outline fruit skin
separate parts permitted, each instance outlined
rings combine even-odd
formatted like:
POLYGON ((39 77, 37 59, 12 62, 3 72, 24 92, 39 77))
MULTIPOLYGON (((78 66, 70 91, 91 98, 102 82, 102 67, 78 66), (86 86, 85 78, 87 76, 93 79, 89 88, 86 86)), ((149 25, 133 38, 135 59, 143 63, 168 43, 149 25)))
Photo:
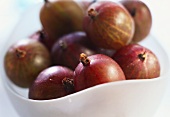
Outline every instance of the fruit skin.
POLYGON ((93 45, 89 40, 84 32, 78 32, 71 33, 64 36, 59 39, 58 40, 54 45, 51 52, 51 57, 53 65, 59 65, 66 66, 73 70, 75 69, 79 62, 79 55, 82 53, 84 53, 88 55, 92 55, 96 53, 95 51, 95 47, 93 45))
POLYGON ((74 92, 74 90, 73 75, 74 74, 73 71, 66 67, 60 66, 52 66, 42 71, 38 76, 32 85, 29 89, 29 99, 40 100, 46 100, 53 99, 65 96, 74 92))
POLYGON ((137 42, 141 41, 147 37, 150 32, 152 25, 152 17, 151 12, 148 6, 143 2, 139 0, 124 0, 122 1, 121 2, 121 3, 129 12, 133 18, 135 23, 135 31, 134 36, 132 40, 133 43, 137 43, 137 42))
POLYGON ((86 55, 82 54, 80 54, 80 61, 81 61, 76 68, 74 72, 74 79, 75 91, 80 91, 87 88, 97 85, 105 83, 112 82, 116 81, 125 80, 125 77, 123 72, 119 65, 111 58, 107 56, 102 54, 98 54, 92 55, 87 57, 86 55))
POLYGON ((50 60, 50 56, 49 52, 44 45, 37 41, 28 39, 24 39, 17 42, 10 47, 6 53, 4 60, 4 65, 6 73, 9 79, 15 84, 20 87, 27 88, 30 86, 40 72, 44 69, 50 66, 51 62, 50 60))
POLYGON ((121 5, 117 3, 109 1, 99 1, 101 2, 96 2, 91 5, 90 6, 87 11, 83 21, 83 27, 88 36, 96 46, 107 49, 118 49, 130 43, 132 39, 134 32, 134 23, 133 19, 126 9, 121 5))
POLYGON ((65 34, 76 31, 80 31, 84 30, 82 29, 83 11, 80 7, 75 1, 70 0, 64 1, 66 0, 59 0, 51 2, 47 0, 46 1, 41 9, 40 14, 40 20, 43 27, 45 31, 46 31, 50 38, 54 39, 55 40, 64 35, 65 34))
POLYGON ((126 79, 148 79, 155 78, 160 76, 160 64, 158 59, 154 53, 150 50, 145 47, 138 44, 131 44, 122 48, 115 53, 112 58, 119 64, 123 71, 125 75, 126 79))

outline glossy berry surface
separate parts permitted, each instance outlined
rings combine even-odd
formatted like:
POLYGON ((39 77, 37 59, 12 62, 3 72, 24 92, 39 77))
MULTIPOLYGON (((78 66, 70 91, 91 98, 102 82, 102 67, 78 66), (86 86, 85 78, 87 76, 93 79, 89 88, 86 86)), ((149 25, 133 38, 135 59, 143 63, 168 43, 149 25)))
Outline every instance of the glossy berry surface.
POLYGON ((49 52, 43 44, 37 41, 28 39, 24 39, 17 42, 10 47, 7 52, 4 59, 4 65, 6 73, 8 77, 12 82, 18 86, 23 87, 29 87, 41 71, 51 65, 50 56, 49 52))
POLYGON ((75 32, 66 35, 60 38, 54 45, 52 49, 51 55, 52 57, 52 61, 53 65, 61 65, 66 66, 72 69, 73 70, 75 69, 79 62, 79 55, 82 53, 86 53, 84 54, 90 55, 95 54, 95 50, 93 49, 94 47, 92 43, 90 43, 85 33, 83 32, 75 32))
POLYGON ((130 43, 134 34, 134 21, 133 19, 127 10, 121 5, 117 3, 110 1, 99 1, 101 2, 96 2, 89 6, 85 15, 83 23, 83 27, 88 36, 95 45, 101 48, 110 49, 118 49, 130 43))
POLYGON ((132 41, 134 43, 136 43, 143 40, 144 39, 149 35, 151 29, 152 23, 152 15, 150 10, 148 6, 143 2, 139 0, 124 0, 120 2, 122 3, 122 5, 126 8, 133 18, 133 19, 135 23, 135 31, 132 41))
POLYGON ((75 77, 74 75, 75 90, 78 91, 91 87, 97 85, 110 82, 116 81, 125 80, 125 77, 123 72, 119 65, 111 58, 107 56, 102 54, 98 54, 92 55, 87 57, 84 53, 80 54, 80 61, 81 61, 76 68, 74 73, 75 77))
POLYGON ((160 64, 158 59, 156 55, 150 50, 145 47, 138 44, 131 44, 129 45, 124 47, 119 50, 114 54, 112 58, 118 63, 124 72, 126 79, 148 79, 155 78, 160 76, 160 64))
POLYGON ((42 71, 38 76, 31 87, 29 89, 29 97, 30 99, 39 100, 46 100, 53 99, 65 96, 74 92, 74 86, 72 76, 73 78, 73 71, 68 68, 61 66, 52 66, 54 67, 50 67, 42 71))

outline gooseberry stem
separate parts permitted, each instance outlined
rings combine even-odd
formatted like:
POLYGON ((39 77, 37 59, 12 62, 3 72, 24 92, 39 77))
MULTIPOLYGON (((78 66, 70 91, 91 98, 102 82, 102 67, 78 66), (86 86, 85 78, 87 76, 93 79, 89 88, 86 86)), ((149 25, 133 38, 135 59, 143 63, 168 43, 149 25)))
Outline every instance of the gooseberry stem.
POLYGON ((91 1, 90 5, 98 1, 96 0, 92 0, 94 1, 91 1))
POLYGON ((80 62, 84 65, 82 66, 86 66, 90 65, 90 59, 88 59, 86 54, 82 53, 80 55, 80 62))
POLYGON ((74 90, 74 80, 66 77, 62 80, 62 83, 65 89, 68 93, 72 93, 74 90))
POLYGON ((93 19, 97 16, 97 11, 93 9, 91 9, 88 11, 88 15, 93 19))
POLYGON ((67 47, 67 43, 61 40, 59 41, 59 45, 64 51, 67 47))
POLYGON ((16 55, 18 58, 22 58, 25 57, 26 53, 25 51, 18 48, 16 50, 16 55))
POLYGON ((43 0, 46 2, 44 3, 48 3, 50 1, 48 0, 43 0))
POLYGON ((138 55, 139 59, 142 61, 144 61, 146 57, 145 51, 144 53, 138 55))
POLYGON ((45 35, 43 31, 39 31, 40 37, 42 39, 46 38, 45 37, 45 35))
POLYGON ((134 17, 135 17, 136 13, 136 8, 134 8, 131 13, 131 16, 134 17))

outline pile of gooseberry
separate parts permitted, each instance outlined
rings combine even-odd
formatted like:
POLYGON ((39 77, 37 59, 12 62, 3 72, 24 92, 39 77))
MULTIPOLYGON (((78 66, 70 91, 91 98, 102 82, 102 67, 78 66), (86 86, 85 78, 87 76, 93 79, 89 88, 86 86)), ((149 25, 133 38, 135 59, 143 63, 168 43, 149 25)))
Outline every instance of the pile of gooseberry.
POLYGON ((36 100, 45 100, 59 98, 74 93, 78 92, 97 85, 111 82, 122 81, 122 80, 147 79, 156 78, 160 76, 160 64, 158 58, 152 51, 138 43, 143 40, 149 35, 152 23, 151 13, 148 7, 144 2, 136 0, 124 0, 119 2, 107 1, 94 1, 90 2, 84 1, 71 1, 55 0, 57 1, 44 0, 44 4, 40 11, 40 21, 43 27, 32 34, 31 34, 25 39, 20 40, 11 46, 6 53, 4 60, 4 68, 9 79, 16 85, 22 88, 28 88, 29 90, 28 98, 36 100))

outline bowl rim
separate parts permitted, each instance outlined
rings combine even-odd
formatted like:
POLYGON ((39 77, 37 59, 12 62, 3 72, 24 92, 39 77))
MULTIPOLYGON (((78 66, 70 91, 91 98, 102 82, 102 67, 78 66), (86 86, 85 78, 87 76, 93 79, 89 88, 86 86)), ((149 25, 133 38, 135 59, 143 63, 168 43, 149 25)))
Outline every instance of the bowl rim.
MULTIPOLYGON (((90 91, 96 90, 97 89, 106 87, 110 87, 118 85, 123 85, 121 86, 128 84, 139 83, 137 84, 148 82, 146 83, 151 82, 156 82, 167 78, 163 78, 165 77, 169 75, 170 75, 170 73, 166 73, 159 77, 150 79, 140 79, 128 80, 118 81, 106 83, 101 84, 85 89, 71 94, 58 98, 47 100, 35 100, 27 98, 23 96, 22 96, 16 92, 14 91, 13 90, 11 86, 10 85, 11 83, 4 81, 2 82, 4 82, 5 88, 16 97, 22 100, 27 102, 38 103, 42 103, 55 102, 64 101, 69 99, 80 95, 84 93, 86 93, 90 91)), ((6 80, 4 78, 3 78, 3 80, 6 80)))

